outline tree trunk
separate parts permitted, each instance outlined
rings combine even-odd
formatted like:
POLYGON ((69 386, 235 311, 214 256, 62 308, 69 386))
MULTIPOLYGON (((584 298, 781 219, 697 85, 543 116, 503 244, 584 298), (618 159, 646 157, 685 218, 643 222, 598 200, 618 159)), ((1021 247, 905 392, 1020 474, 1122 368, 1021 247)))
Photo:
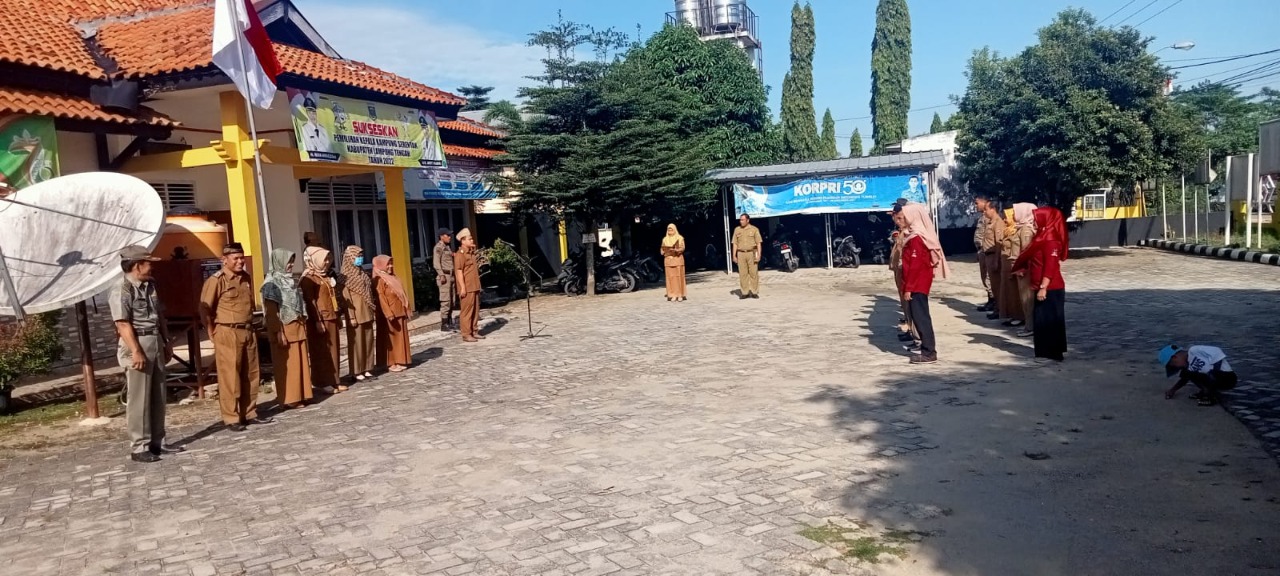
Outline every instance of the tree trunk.
POLYGON ((598 233, 595 222, 594 217, 588 217, 586 221, 586 233, 595 240, 589 245, 584 246, 585 252, 586 295, 591 296, 596 296, 595 281, 595 250, 599 242, 598 233))

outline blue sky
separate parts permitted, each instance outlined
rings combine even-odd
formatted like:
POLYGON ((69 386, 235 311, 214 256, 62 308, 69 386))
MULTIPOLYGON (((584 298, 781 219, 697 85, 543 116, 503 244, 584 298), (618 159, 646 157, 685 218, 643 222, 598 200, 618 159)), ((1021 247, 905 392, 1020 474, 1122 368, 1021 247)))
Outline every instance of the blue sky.
MULTIPOLYGON (((665 13, 675 9, 671 0, 469 0, 462 2, 407 0, 363 0, 357 3, 328 0, 294 0, 306 16, 343 56, 366 62, 448 91, 465 84, 493 85, 497 98, 513 98, 516 88, 529 82, 522 77, 538 72, 541 53, 524 45, 528 34, 554 22, 559 9, 567 19, 635 34, 637 23, 646 37, 661 27, 665 13)), ((1121 10, 1106 22, 1135 25, 1154 39, 1153 49, 1188 40, 1197 44, 1192 51, 1164 50, 1159 53, 1173 66, 1200 63, 1189 59, 1233 56, 1280 48, 1280 39, 1252 25, 1276 14, 1275 0, 1013 0, 907 0, 912 13, 913 71, 911 133, 926 132, 934 112, 950 115, 949 96, 964 92, 964 66, 972 50, 986 45, 1008 55, 1035 41, 1035 32, 1064 7, 1083 7, 1101 18, 1121 10)), ((874 28, 875 0, 811 0, 816 22, 815 105, 819 118, 827 107, 837 119, 838 146, 845 152, 855 126, 869 139, 870 44, 874 28)), ((788 68, 791 0, 747 0, 758 16, 764 51, 765 82, 771 87, 771 108, 776 118, 782 77, 788 68)), ((1182 79, 1222 79, 1251 67, 1280 61, 1280 53, 1267 56, 1185 70, 1182 79)), ((1246 93, 1267 85, 1280 88, 1279 76, 1246 84, 1246 93)))

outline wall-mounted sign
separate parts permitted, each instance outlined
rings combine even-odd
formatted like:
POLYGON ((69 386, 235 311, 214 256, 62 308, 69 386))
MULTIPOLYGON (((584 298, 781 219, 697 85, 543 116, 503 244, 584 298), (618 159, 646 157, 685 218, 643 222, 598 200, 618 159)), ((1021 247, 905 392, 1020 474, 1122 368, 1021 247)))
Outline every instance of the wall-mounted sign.
POLYGON ((759 217, 778 216, 792 214, 811 214, 884 211, 890 210, 894 202, 901 198, 914 202, 925 203, 927 199, 927 186, 919 171, 902 170, 828 177, 802 180, 785 184, 764 186, 737 184, 733 186, 736 213, 759 217))
POLYGON ((57 177, 59 173, 59 166, 56 133, 53 117, 37 116, 0 116, 0 182, 14 189, 19 189, 57 177))
POLYGON ((446 163, 435 115, 430 111, 339 97, 288 87, 287 92, 290 104, 297 143, 302 159, 306 161, 412 168, 444 167, 446 163))
POLYGON ((405 187, 407 197, 411 199, 438 200, 486 200, 496 198, 498 193, 484 173, 457 170, 437 169, 405 171, 405 187))

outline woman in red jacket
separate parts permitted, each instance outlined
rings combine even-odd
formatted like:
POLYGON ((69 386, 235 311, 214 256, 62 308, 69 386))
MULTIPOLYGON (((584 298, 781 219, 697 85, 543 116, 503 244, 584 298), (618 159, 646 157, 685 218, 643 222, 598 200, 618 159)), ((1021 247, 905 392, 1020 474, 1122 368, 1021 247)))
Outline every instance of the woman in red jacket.
POLYGON ((1031 288, 1035 291, 1033 308, 1034 322, 1034 342, 1035 356, 1062 362, 1067 348, 1066 330, 1064 309, 1065 297, 1065 284, 1061 271, 1060 263, 1068 258, 1068 235, 1062 213, 1054 207, 1043 207, 1035 210, 1036 234, 1031 244, 1014 264, 1015 273, 1029 275, 1031 288))
POLYGON ((901 214, 906 223, 907 238, 902 253, 903 299, 907 301, 910 312, 909 316, 920 338, 920 351, 909 359, 912 364, 928 364, 937 362, 936 342, 928 304, 928 296, 935 276, 945 279, 948 275, 948 268, 940 243, 927 207, 922 204, 912 203, 902 207, 901 214))

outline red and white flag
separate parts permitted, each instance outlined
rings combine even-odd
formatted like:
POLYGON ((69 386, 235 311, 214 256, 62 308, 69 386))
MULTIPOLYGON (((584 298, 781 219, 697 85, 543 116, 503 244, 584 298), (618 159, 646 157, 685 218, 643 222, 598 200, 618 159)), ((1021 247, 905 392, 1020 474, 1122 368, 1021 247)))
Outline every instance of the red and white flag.
POLYGON ((213 63, 229 77, 243 96, 256 107, 268 110, 277 91, 276 78, 281 69, 270 40, 253 4, 253 0, 216 0, 213 35, 213 63))

